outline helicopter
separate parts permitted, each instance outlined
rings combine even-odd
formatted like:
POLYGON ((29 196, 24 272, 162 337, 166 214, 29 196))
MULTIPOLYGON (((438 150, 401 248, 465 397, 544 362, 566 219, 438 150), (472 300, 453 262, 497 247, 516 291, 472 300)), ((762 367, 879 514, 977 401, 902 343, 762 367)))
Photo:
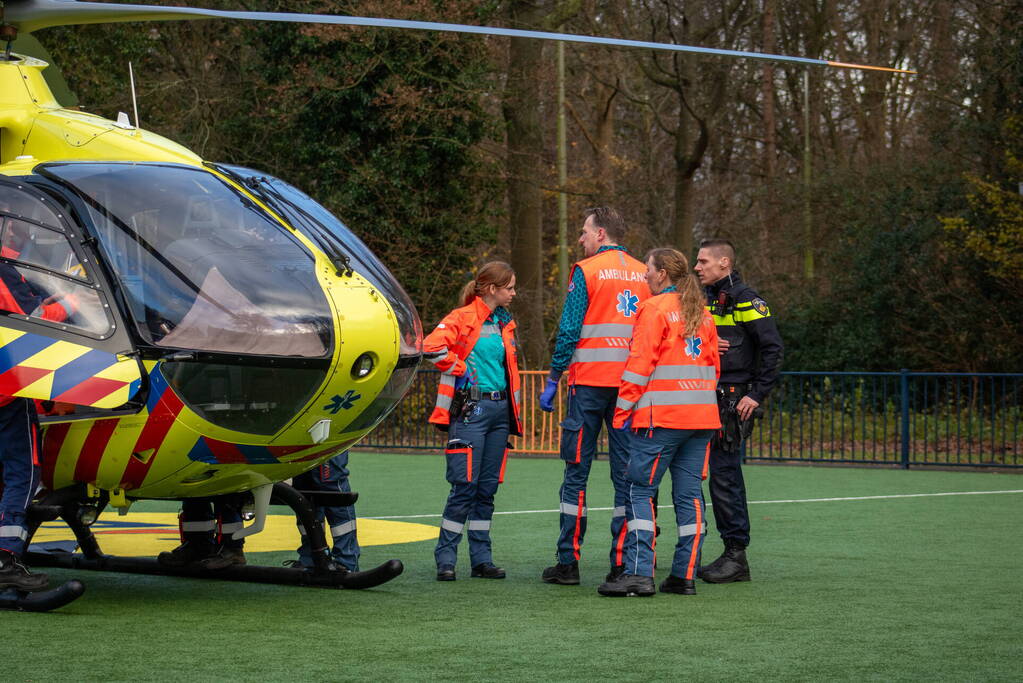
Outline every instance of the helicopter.
MULTIPOLYGON (((135 501, 238 495, 249 504, 251 524, 234 537, 260 532, 272 503, 289 504, 312 535, 315 571, 245 566, 215 573, 219 578, 352 588, 371 587, 402 573, 397 559, 364 573, 330 571, 322 526, 313 517, 313 504, 354 502, 354 495, 299 492, 283 483, 358 443, 393 410, 411 385, 422 357, 423 327, 411 299, 387 268, 343 222, 309 196, 283 180, 249 168, 208 161, 177 143, 142 129, 124 113, 115 121, 61 106, 43 74, 47 62, 11 48, 31 41, 31 33, 47 27, 105 22, 222 19, 322 23, 497 35, 901 72, 906 70, 787 56, 525 30, 346 16, 231 11, 63 0, 8 0, 0 3, 0 121, 0 268, 9 268, 66 312, 60 317, 0 310, 0 394, 36 400, 41 410, 43 489, 32 509, 33 526, 60 518, 73 530, 81 553, 31 553, 30 564, 85 569, 197 575, 195 569, 170 570, 146 559, 104 555, 88 526, 107 505, 125 513, 135 501)), ((0 607, 48 610, 79 597, 85 586, 74 580, 46 595, 0 596, 0 607)))

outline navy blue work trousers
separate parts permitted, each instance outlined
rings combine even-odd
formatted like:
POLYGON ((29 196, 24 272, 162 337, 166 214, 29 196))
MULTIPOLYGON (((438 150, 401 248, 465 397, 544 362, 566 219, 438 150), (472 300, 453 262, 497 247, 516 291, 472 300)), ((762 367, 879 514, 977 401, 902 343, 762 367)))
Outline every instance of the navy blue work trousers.
POLYGON ((445 456, 447 461, 446 478, 451 485, 434 554, 438 570, 453 569, 456 563, 458 545, 465 529, 468 533, 468 541, 471 566, 492 563, 492 545, 490 532, 496 491, 502 479, 506 462, 510 430, 508 400, 482 399, 450 426, 445 456))
POLYGON ((24 552, 28 536, 26 524, 26 511, 39 486, 40 478, 39 427, 34 405, 29 399, 17 398, 12 402, 0 408, 0 466, 3 476, 3 492, 0 498, 0 548, 19 556, 24 552))
MULTIPOLYGON (((358 571, 358 563, 361 551, 357 539, 355 506, 316 506, 316 520, 322 522, 327 521, 332 542, 331 559, 351 571, 358 571)), ((346 450, 317 467, 293 478, 293 485, 299 490, 313 490, 351 493, 348 465, 349 452, 346 450)), ((303 566, 310 567, 314 565, 306 531, 299 521, 298 527, 302 542, 298 549, 299 561, 303 566)))
POLYGON ((579 560, 586 529, 587 513, 586 487, 602 425, 606 426, 609 435, 610 475, 614 490, 614 503, 610 527, 612 540, 609 563, 613 566, 622 565, 624 560, 625 520, 625 507, 628 500, 626 468, 629 454, 627 436, 612 426, 618 391, 617 387, 595 387, 576 384, 569 388, 567 416, 561 424, 560 456, 565 463, 563 482, 560 489, 560 530, 557 547, 558 563, 567 564, 579 560))
POLYGON ((671 574, 678 578, 693 580, 698 565, 706 528, 702 487, 702 478, 708 455, 708 446, 713 430, 686 430, 663 428, 654 428, 629 432, 632 448, 628 466, 629 500, 627 507, 627 533, 625 547, 625 573, 653 577, 655 561, 656 512, 653 501, 665 473, 670 473, 678 536, 672 563, 671 574))
POLYGON ((736 452, 721 451, 719 439, 715 437, 711 443, 709 466, 709 491, 717 529, 723 541, 734 540, 748 547, 750 540, 750 522, 747 501, 747 495, 741 465, 745 451, 745 440, 736 452))
POLYGON ((233 532, 243 529, 243 522, 237 505, 226 496, 215 496, 183 499, 180 517, 181 540, 200 545, 221 546, 240 550, 244 545, 244 539, 232 539, 233 532))

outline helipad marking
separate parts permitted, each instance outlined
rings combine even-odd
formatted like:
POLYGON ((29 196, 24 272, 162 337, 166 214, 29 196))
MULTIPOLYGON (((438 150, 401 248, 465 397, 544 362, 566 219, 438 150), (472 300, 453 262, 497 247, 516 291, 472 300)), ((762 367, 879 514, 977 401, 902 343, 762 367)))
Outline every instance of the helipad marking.
MULTIPOLYGON (((179 544, 178 519, 176 513, 130 513, 122 518, 114 512, 105 512, 92 528, 104 552, 125 556, 154 556, 163 550, 171 550, 179 544)), ((361 546, 386 545, 436 539, 439 529, 435 526, 418 523, 358 518, 358 540, 361 546)), ((246 539, 245 550, 252 552, 295 551, 301 543, 294 516, 288 515, 268 515, 265 530, 246 539)), ((33 538, 33 542, 73 540, 75 536, 62 521, 44 523, 33 538)))
MULTIPOLYGON (((835 497, 827 498, 787 499, 751 501, 747 504, 775 504, 854 501, 950 496, 1009 494, 1023 493, 1023 489, 1013 490, 972 491, 905 494, 897 494, 870 496, 835 497)), ((366 518, 379 520, 441 518, 442 514, 418 514, 414 515, 379 516, 366 518)), ((544 513, 559 513, 560 509, 542 509, 540 510, 494 511, 495 515, 535 514, 544 513)), ((613 507, 588 507, 588 511, 611 511, 613 507)), ((672 505, 658 505, 659 508, 671 509, 672 505)), ((712 505, 707 503, 708 508, 712 505)))

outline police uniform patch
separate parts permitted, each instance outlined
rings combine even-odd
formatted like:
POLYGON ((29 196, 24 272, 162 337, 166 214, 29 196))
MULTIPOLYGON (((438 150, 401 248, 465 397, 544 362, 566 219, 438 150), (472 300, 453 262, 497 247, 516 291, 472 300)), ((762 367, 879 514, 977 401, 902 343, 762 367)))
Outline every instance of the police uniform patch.
POLYGON ((769 316, 769 310, 768 306, 764 300, 759 298, 754 298, 751 302, 752 307, 759 313, 763 316, 769 316))

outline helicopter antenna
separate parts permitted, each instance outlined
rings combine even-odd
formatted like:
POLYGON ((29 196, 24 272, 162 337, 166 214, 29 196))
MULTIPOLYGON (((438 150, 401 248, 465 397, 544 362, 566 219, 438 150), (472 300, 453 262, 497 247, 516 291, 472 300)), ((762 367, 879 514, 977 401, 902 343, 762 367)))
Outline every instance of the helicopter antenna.
POLYGON ((129 61, 129 72, 131 93, 134 117, 134 125, 137 131, 139 128, 139 120, 136 96, 136 91, 133 70, 133 66, 131 61, 129 61))

